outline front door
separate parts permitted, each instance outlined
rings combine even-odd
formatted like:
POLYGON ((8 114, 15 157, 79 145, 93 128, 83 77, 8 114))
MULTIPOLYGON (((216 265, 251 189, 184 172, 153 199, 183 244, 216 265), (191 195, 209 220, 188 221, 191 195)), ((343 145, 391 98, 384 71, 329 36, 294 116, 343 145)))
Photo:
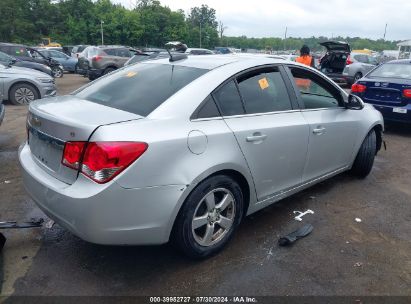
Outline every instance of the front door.
POLYGON ((278 67, 267 67, 245 73, 216 91, 213 95, 219 105, 225 121, 234 134, 241 150, 246 160, 253 177, 257 194, 258 200, 261 201, 271 196, 301 183, 302 175, 305 163, 308 143, 308 126, 301 112, 293 106, 281 73, 278 67))
POLYGON ((293 81, 302 109, 302 114, 309 126, 309 140, 307 160, 303 175, 303 183, 324 175, 349 166, 359 127, 358 115, 352 115, 352 111, 343 107, 343 93, 333 84, 328 80, 316 73, 304 68, 292 67, 290 75, 293 79, 293 81))

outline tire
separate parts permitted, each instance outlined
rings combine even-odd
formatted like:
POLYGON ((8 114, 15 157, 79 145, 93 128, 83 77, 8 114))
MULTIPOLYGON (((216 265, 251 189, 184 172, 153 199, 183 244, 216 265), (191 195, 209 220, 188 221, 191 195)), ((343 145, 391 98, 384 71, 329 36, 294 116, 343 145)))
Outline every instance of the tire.
POLYGON ((9 100, 12 104, 17 105, 26 105, 30 103, 32 101, 40 98, 39 94, 37 90, 33 85, 25 83, 18 83, 14 85, 13 85, 9 92, 9 100))
POLYGON ((116 71, 116 69, 112 67, 109 67, 105 69, 103 75, 109 74, 110 73, 114 71, 115 69, 116 71))
POLYGON ((369 175, 373 166, 374 160, 376 153, 376 135, 375 130, 371 130, 366 137, 363 142, 359 150, 353 165, 351 171, 356 177, 364 178, 369 175))
POLYGON ((90 75, 89 73, 88 78, 90 81, 93 81, 98 78, 94 75, 90 75))
POLYGON ((354 76, 354 83, 363 77, 362 73, 361 72, 357 72, 354 76))
POLYGON ((181 209, 175 223, 172 236, 174 242, 184 254, 191 258, 200 259, 208 257, 222 250, 232 237, 235 231, 240 223, 243 216, 243 195, 240 187, 236 181, 229 177, 224 175, 217 175, 209 178, 200 183, 188 196, 181 209), (192 225, 197 222, 197 229, 192 225), (213 197, 215 205, 213 209, 213 197), (197 217, 197 221, 193 220, 197 217))
POLYGON ((64 74, 64 72, 61 68, 57 67, 53 67, 52 70, 53 76, 56 78, 62 78, 64 74))

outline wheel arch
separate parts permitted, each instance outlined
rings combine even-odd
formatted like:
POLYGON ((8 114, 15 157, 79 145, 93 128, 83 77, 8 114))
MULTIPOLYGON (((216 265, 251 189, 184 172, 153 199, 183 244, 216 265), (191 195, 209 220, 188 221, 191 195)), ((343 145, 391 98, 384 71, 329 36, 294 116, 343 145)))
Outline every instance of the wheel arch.
POLYGON ((218 167, 208 170, 199 175, 197 178, 195 178, 191 184, 187 186, 179 201, 171 218, 169 228, 168 235, 168 239, 171 236, 175 226, 176 221, 185 202, 190 193, 203 181, 211 177, 219 175, 225 175, 230 177, 234 179, 240 186, 242 190, 243 194, 244 201, 243 212, 243 218, 247 215, 249 208, 250 204, 256 200, 256 196, 254 188, 254 184, 252 179, 250 175, 249 175, 240 168, 230 167, 223 168, 219 166, 218 167))
POLYGON ((9 101, 10 99, 11 95, 11 89, 15 86, 21 84, 26 84, 30 85, 34 87, 40 99, 42 96, 40 91, 35 83, 25 80, 16 80, 16 81, 10 84, 7 89, 5 88, 6 92, 7 90, 7 96, 9 101))

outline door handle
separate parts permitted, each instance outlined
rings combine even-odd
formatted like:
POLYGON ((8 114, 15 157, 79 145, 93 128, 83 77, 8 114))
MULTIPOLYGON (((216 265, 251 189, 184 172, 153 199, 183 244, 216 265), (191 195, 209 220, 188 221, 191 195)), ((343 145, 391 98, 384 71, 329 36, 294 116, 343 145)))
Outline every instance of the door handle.
POLYGON ((249 142, 256 142, 260 141, 260 142, 265 140, 267 137, 267 135, 259 133, 255 133, 251 136, 246 137, 246 141, 249 142))
POLYGON ((313 128, 313 133, 315 134, 319 134, 319 135, 324 133, 325 129, 324 127, 319 127, 314 129, 313 128))

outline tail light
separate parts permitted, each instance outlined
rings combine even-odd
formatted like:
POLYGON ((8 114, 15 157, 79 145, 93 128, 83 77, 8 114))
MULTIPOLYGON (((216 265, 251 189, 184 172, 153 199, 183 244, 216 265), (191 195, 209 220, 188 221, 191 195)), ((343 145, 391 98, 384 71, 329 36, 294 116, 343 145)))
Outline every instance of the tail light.
POLYGON ((64 150, 62 164, 68 167, 78 170, 86 176, 98 183, 105 183, 111 180, 125 169, 142 155, 147 150, 148 146, 146 143, 138 142, 92 142, 88 143, 82 142, 66 142, 64 150))
POLYGON ((346 61, 346 65, 349 65, 353 63, 353 61, 352 61, 350 56, 348 56, 346 61))
POLYGON ((102 58, 102 56, 97 55, 92 57, 92 61, 97 62, 101 60, 102 58))
POLYGON ((351 90, 352 93, 364 93, 366 91, 367 87, 364 85, 355 83, 355 84, 352 85, 351 90))
POLYGON ((407 98, 411 98, 411 89, 404 89, 403 92, 403 97, 407 98))
POLYGON ((64 147, 62 163, 66 166, 70 168, 78 170, 80 168, 80 164, 84 149, 86 142, 67 142, 64 147))

